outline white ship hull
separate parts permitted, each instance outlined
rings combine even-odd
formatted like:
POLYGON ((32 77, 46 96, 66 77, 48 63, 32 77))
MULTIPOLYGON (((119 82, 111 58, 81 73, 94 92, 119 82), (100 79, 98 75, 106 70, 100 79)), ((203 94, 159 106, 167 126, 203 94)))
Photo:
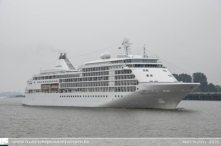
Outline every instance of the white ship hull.
MULTIPOLYGON (((82 65, 76 70, 67 57, 65 53, 61 54, 56 64, 55 68, 40 71, 40 74, 33 75, 31 79, 27 81, 26 94, 23 103, 24 105, 41 106, 62 106, 85 107, 131 108, 154 108, 171 109, 176 108, 180 101, 200 85, 199 83, 183 83, 178 81, 161 62, 158 57, 156 58, 150 58, 145 53, 145 47, 143 55, 134 55, 130 54, 130 45, 129 40, 125 38, 122 44, 125 51, 123 55, 118 55, 117 58, 111 58, 111 55, 107 52, 101 55, 101 60, 87 62, 82 65)), ((186 75, 189 79, 190 76, 186 75)))
POLYGON ((197 83, 141 83, 136 88, 140 89, 135 92, 88 92, 84 93, 80 92, 73 93, 36 93, 26 94, 23 100, 23 105, 40 106, 62 106, 85 107, 96 107, 129 108, 152 108, 171 109, 175 108, 183 98, 200 85, 197 83))

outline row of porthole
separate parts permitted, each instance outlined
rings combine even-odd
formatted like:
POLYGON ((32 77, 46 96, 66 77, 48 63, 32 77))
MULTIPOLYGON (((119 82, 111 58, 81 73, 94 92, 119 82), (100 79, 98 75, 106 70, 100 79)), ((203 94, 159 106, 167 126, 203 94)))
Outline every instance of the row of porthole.
MULTIPOLYGON (((47 83, 58 82, 55 80, 51 80, 47 81, 37 81, 37 83, 47 83)), ((35 82, 34 81, 34 83, 35 83, 35 82)))
MULTIPOLYGON (((144 70, 146 69, 143 69, 144 73, 145 71, 148 72, 149 70, 148 69, 144 70)), ((162 71, 166 72, 168 71, 164 70, 162 71)))
POLYGON ((79 95, 60 95, 61 98, 68 97, 85 97, 83 98, 88 97, 108 97, 108 95, 81 95, 83 96, 79 95))
POLYGON ((115 98, 119 97, 123 97, 123 95, 115 95, 115 98))
MULTIPOLYGON (((152 73, 151 75, 150 73, 150 77, 153 77, 152 73)), ((146 74, 147 77, 149 77, 149 74, 146 74)))

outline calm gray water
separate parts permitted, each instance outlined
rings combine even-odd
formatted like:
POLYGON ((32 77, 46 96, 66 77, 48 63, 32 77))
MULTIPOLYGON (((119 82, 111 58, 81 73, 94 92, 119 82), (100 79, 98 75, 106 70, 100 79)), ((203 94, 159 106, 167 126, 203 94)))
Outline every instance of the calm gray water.
POLYGON ((66 138, 70 137, 81 138, 143 138, 161 137, 163 138, 198 137, 221 137, 221 102, 217 101, 183 101, 178 105, 177 109, 171 110, 138 109, 125 109, 103 108, 83 108, 49 107, 41 107, 21 106, 21 98, 17 99, 0 99, 0 137, 13 138, 40 138, 44 137, 51 138, 66 138))

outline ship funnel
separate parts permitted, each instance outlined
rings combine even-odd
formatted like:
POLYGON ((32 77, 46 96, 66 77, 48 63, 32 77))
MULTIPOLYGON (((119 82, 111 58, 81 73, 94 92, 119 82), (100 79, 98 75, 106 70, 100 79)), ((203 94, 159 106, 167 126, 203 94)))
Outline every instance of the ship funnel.
POLYGON ((62 56, 62 52, 59 57, 59 59, 66 59, 67 57, 66 58, 66 54, 65 52, 62 56))
POLYGON ((56 66, 55 65, 56 70, 58 68, 62 68, 67 70, 67 69, 71 70, 75 70, 74 66, 72 64, 67 57, 66 53, 62 54, 62 52, 59 57, 59 59, 56 66))
POLYGON ((60 53, 59 59, 63 58, 62 57, 62 53, 60 53))

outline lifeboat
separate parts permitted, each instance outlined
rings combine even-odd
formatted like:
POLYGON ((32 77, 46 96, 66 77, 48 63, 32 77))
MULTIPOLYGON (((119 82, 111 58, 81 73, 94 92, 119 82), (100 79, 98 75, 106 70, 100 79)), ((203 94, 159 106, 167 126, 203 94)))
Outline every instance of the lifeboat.
POLYGON ((54 88, 58 88, 59 85, 57 84, 52 84, 51 87, 54 88))

